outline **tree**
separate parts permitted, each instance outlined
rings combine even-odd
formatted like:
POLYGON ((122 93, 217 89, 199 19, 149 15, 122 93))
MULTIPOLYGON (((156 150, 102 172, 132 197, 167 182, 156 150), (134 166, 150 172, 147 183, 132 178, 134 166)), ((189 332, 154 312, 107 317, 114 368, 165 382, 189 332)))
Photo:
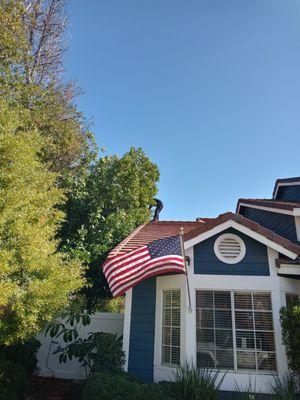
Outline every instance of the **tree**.
POLYGON ((159 172, 157 167, 144 153, 141 149, 132 148, 121 158, 116 155, 101 157, 86 176, 80 176, 74 184, 66 206, 67 217, 60 233, 62 240, 62 248, 80 259, 87 268, 86 276, 89 284, 84 291, 87 298, 88 309, 94 307, 100 298, 107 298, 111 296, 102 271, 101 266, 109 252, 137 226, 148 221, 150 216, 149 205, 153 203, 153 198, 157 191, 157 182, 159 178, 159 172))
POLYGON ((22 124, 22 120, 26 120, 28 111, 12 110, 1 100, 0 107, 0 290, 0 344, 8 345, 25 340, 42 329, 45 323, 53 319, 68 303, 71 297, 83 284, 82 273, 79 263, 74 259, 70 261, 66 255, 57 251, 58 242, 55 238, 58 227, 63 218, 62 212, 56 207, 64 201, 63 191, 55 186, 56 175, 48 171, 45 165, 40 162, 38 155, 42 141, 37 131, 30 131, 22 124))
POLYGON ((62 78, 62 57, 67 48, 65 35, 66 19, 63 0, 0 0, 0 96, 16 107, 21 107, 29 111, 26 122, 28 130, 38 129, 42 138, 40 155, 43 162, 47 163, 49 169, 57 173, 63 187, 67 181, 61 178, 75 174, 80 168, 86 168, 96 155, 96 147, 93 136, 83 116, 74 103, 74 99, 79 91, 72 82, 64 82, 62 78))

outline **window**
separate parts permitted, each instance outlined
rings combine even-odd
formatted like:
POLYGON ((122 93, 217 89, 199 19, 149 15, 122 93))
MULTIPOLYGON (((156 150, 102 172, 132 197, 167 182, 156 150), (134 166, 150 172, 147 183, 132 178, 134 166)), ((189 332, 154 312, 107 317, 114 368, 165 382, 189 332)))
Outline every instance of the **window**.
POLYGON ((214 246, 214 250, 215 254, 219 260, 228 264, 235 264, 241 261, 244 257, 246 253, 246 249, 244 241, 238 236, 233 234, 223 234, 218 237, 215 242, 214 246))
POLYGON ((300 301, 300 295, 293 293, 286 293, 286 305, 288 306, 292 305, 292 304, 300 301))
POLYGON ((232 325, 232 317, 230 292, 218 291, 196 291, 196 315, 197 337, 197 366, 202 367, 222 368, 227 369, 233 369, 234 365, 233 350, 232 325))
POLYGON ((163 299, 162 322, 162 363, 171 364, 175 364, 176 365, 180 364, 180 290, 168 290, 163 292, 163 299))
POLYGON ((197 358, 197 366, 204 367, 231 369, 237 370, 272 371, 276 370, 276 361, 272 315, 271 298, 270 293, 258 292, 202 291, 196 291, 197 358))

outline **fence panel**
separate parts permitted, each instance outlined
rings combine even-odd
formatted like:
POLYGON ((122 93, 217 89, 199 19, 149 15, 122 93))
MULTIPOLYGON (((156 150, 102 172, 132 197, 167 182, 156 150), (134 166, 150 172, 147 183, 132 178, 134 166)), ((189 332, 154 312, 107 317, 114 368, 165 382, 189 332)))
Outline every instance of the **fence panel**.
MULTIPOLYGON (((49 335, 45 336, 43 332, 36 337, 41 343, 38 355, 38 360, 39 376, 54 377, 65 379, 85 379, 85 372, 77 360, 69 360, 65 363, 60 364, 58 360, 58 355, 52 355, 53 352, 59 344, 64 345, 63 340, 57 340, 58 344, 51 344, 51 339, 49 335)), ((90 325, 78 328, 79 336, 84 338, 91 332, 103 332, 114 333, 119 335, 123 335, 123 314, 109 313, 102 313, 98 312, 91 316, 91 321, 90 325)))

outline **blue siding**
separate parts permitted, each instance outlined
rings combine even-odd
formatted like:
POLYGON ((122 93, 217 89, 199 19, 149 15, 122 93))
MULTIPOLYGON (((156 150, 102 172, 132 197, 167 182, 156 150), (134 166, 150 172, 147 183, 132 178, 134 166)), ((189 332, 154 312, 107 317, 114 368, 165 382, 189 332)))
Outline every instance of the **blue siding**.
POLYGON ((242 213, 245 217, 250 219, 273 231, 279 235, 284 237, 296 243, 297 243, 297 237, 294 217, 290 215, 283 214, 261 210, 249 207, 243 207, 242 213))
POLYGON ((269 269, 267 251, 266 246, 255 240, 231 228, 230 228, 194 246, 194 274, 237 275, 250 275, 269 276, 269 269), (243 260, 236 264, 228 264, 221 261, 217 258, 214 252, 214 243, 218 236, 225 233, 232 233, 237 235, 245 242, 246 248, 246 254, 243 260))
POLYGON ((290 186, 280 186, 277 193, 276 200, 290 201, 293 202, 300 202, 300 185, 294 185, 290 186))
POLYGON ((132 296, 131 325, 130 332, 129 354, 128 365, 128 372, 138 377, 146 382, 153 382, 154 346, 155 322, 156 285, 156 278, 152 278, 144 281, 134 288, 133 287, 132 296))

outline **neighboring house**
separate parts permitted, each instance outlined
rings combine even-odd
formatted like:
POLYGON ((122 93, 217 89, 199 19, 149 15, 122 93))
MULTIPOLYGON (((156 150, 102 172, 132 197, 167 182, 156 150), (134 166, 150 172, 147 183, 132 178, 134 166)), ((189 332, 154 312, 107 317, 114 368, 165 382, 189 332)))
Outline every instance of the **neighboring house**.
POLYGON ((272 199, 239 199, 236 213, 227 212, 216 218, 197 218, 195 222, 163 221, 153 222, 140 226, 111 253, 126 252, 160 238, 178 235, 181 226, 184 230, 184 247, 190 262, 188 274, 191 298, 191 308, 189 308, 185 275, 167 275, 148 279, 126 292, 124 332, 123 338, 126 355, 126 370, 148 382, 170 379, 173 368, 186 361, 191 362, 198 366, 228 371, 221 388, 226 391, 234 391, 236 386, 245 387, 251 382, 256 391, 269 392, 274 374, 287 372, 287 360, 282 342, 279 309, 289 301, 298 297, 300 293, 300 178, 277 179, 272 199))

